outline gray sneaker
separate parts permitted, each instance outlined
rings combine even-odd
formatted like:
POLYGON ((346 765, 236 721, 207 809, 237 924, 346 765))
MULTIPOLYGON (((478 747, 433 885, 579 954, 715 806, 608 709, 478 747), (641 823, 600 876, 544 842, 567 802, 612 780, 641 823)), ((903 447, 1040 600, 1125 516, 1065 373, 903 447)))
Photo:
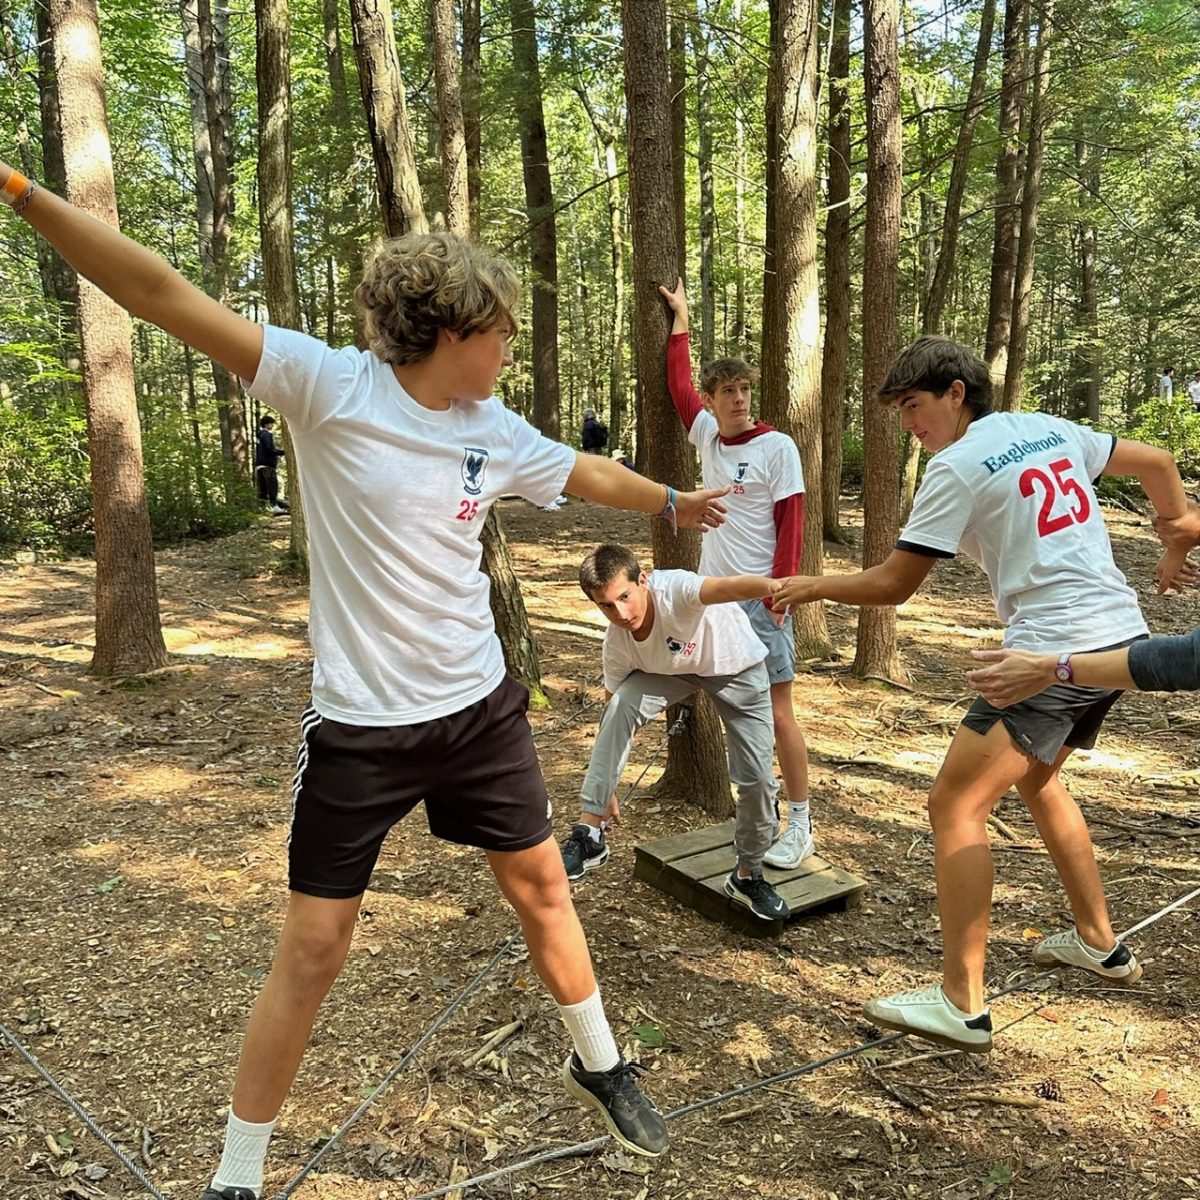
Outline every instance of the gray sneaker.
POLYGON ((742 879, 735 867, 725 882, 724 891, 737 904, 747 909, 755 916, 764 921, 785 920, 791 913, 786 902, 760 874, 742 879))
POLYGON ((795 869, 806 859, 815 853, 815 843, 811 832, 804 834, 798 826, 789 826, 787 830, 773 843, 766 853, 763 860, 766 865, 779 869, 795 869))
POLYGON ((575 881, 583 877, 585 873, 603 866, 609 857, 609 849, 602 829, 598 842, 590 836, 590 826, 581 823, 573 825, 570 836, 560 846, 568 881, 575 881))
POLYGON ((669 1137, 664 1119, 654 1104, 639 1089, 635 1078, 643 1070, 636 1064, 628 1063, 622 1058, 614 1068, 605 1072, 589 1072, 584 1069, 577 1055, 574 1051, 562 1067, 562 1077, 568 1091, 580 1101, 598 1110, 613 1137, 629 1151, 647 1157, 659 1157, 669 1147, 669 1137))

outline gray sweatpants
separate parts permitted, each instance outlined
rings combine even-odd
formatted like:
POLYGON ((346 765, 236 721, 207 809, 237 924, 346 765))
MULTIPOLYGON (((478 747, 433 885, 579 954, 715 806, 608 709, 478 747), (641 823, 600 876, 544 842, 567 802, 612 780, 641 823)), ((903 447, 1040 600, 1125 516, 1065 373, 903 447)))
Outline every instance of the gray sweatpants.
POLYGON ((698 689, 711 696, 726 732, 730 778, 737 790, 735 849, 740 867, 752 873, 761 872, 763 856, 774 838, 777 826, 776 799, 779 788, 773 773, 774 735, 769 678, 762 662, 732 676, 664 675, 634 672, 620 684, 605 709, 581 792, 583 811, 602 817, 625 767, 636 731, 671 705, 679 702, 698 689))

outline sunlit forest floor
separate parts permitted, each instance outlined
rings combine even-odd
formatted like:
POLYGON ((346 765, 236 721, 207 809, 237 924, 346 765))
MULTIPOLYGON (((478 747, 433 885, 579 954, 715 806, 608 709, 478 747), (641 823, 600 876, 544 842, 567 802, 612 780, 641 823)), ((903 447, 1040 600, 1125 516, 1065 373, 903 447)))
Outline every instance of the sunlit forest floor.
MULTIPOLYGON (((216 1161, 243 1023, 266 970, 284 909, 289 788, 309 671, 305 591, 273 570, 284 544, 282 523, 265 521, 237 537, 165 551, 159 558, 164 627, 175 665, 154 679, 116 688, 88 677, 92 569, 88 562, 0 566, 0 1018, 141 1165, 166 1197, 198 1197, 216 1161)), ((997 1045, 990 1058, 966 1058, 907 1039, 673 1121, 671 1155, 649 1166, 612 1148, 523 1171, 466 1196, 812 1200, 1112 1197, 1172 1200, 1200 1193, 1200 937, 1193 905, 1132 939, 1147 968, 1142 985, 1124 992, 1076 974, 1049 977, 996 1003, 997 1045)), ((794 695, 812 756, 815 817, 821 854, 870 881, 861 907, 795 922, 778 942, 735 935, 631 878, 634 843, 706 823, 697 808, 654 795, 655 768, 625 807, 609 864, 575 891, 618 1039, 648 1067, 646 1086, 667 1111, 870 1040, 859 1006, 867 997, 929 982, 938 971, 939 940, 924 797, 969 694, 963 676, 969 648, 999 642, 984 577, 959 560, 939 567, 898 621, 911 690, 860 682, 850 676, 855 612, 827 610, 840 659, 800 678, 794 695)), ((522 952, 501 962, 295 1195, 397 1200, 603 1133, 599 1120, 566 1097, 556 1073, 568 1046, 559 1019, 522 952), (522 1028, 490 1058, 476 1055, 488 1033, 515 1020, 522 1028)), ((389 838, 344 972, 329 999, 272 1146, 266 1195, 275 1196, 516 928, 478 854, 432 840, 418 812, 389 838)), ((1067 779, 1093 826, 1117 928, 1131 926, 1196 885, 1200 874, 1200 702, 1187 697, 1127 696, 1110 717, 1097 750, 1073 758, 1067 779)), ((602 620, 573 582, 583 549, 616 538, 645 550, 646 523, 573 503, 553 514, 513 500, 501 505, 539 642, 552 708, 533 716, 560 834, 568 832, 599 709, 602 620)), ((138 1185, 21 1059, 0 1042, 0 1189, 8 1200, 135 1196, 138 1185)), ((1031 822, 1014 796, 1001 805, 989 978, 994 989, 1031 976, 1030 944, 1066 921, 1066 905, 1031 822)), ((1196 596, 1164 601, 1147 593, 1156 546, 1142 517, 1109 513, 1118 561, 1142 593, 1153 630, 1177 633, 1200 621, 1196 596)), ((657 726, 636 745, 627 778, 632 782, 660 744, 657 726)), ((829 546, 829 570, 851 569, 855 549, 829 546)))

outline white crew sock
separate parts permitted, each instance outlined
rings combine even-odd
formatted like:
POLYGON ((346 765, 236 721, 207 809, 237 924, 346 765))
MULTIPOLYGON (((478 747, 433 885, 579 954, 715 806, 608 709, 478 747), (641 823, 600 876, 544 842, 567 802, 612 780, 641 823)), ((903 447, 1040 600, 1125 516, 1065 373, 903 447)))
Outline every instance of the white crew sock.
POLYGON ((801 830, 806 838, 811 834, 810 811, 808 800, 797 803, 789 801, 788 807, 789 819, 789 828, 801 830))
POLYGON ((604 824, 597 826, 586 825, 589 839, 595 844, 599 846, 604 834, 604 824))
POLYGON ((578 1004, 558 1006, 574 1045, 575 1050, 585 1070, 592 1072, 608 1071, 618 1064, 621 1058, 605 1014, 598 986, 591 996, 578 1004))
POLYGON ((250 1189, 261 1196, 264 1174, 264 1164, 268 1146, 275 1122, 253 1123, 242 1121, 234 1113, 231 1106, 227 1123, 226 1138, 221 1160, 212 1181, 212 1187, 219 1191, 230 1187, 250 1189))

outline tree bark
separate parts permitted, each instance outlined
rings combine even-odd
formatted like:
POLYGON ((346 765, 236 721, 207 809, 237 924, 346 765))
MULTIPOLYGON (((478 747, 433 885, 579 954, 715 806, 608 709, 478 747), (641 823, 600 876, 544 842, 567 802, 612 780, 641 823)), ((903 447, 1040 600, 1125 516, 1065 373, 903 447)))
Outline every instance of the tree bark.
POLYGON ((696 72, 697 157, 699 184, 700 278, 700 354, 702 363, 709 363, 716 357, 714 268, 715 264, 715 194, 713 165, 712 117, 709 80, 708 41, 703 29, 701 0, 696 0, 691 39, 696 72))
POLYGON ((407 232, 427 232, 429 227, 423 204, 408 120, 405 92, 397 55, 390 0, 350 0, 351 21, 360 86, 376 170, 379 197, 385 230, 389 237, 397 237, 407 232))
MULTIPOLYGON (((876 395, 896 354, 899 235, 901 211, 901 171, 902 147, 899 103, 898 0, 867 0, 865 14, 865 86, 867 121, 867 202, 864 258, 863 321, 864 527, 862 564, 865 569, 883 561, 893 550, 898 534, 897 492, 898 488, 897 421, 893 410, 878 403, 876 395)), ((900 673, 894 607, 867 607, 860 609, 854 670, 857 674, 897 678, 900 673)))
POLYGON ((685 19, 681 0, 677 0, 669 13, 669 37, 671 88, 671 129, 673 201, 676 237, 676 274, 678 278, 687 280, 687 249, 688 241, 686 167, 687 161, 687 76, 685 19))
POLYGON ((1077 228, 1080 280, 1076 336, 1077 347, 1073 356, 1074 405, 1072 419, 1087 419, 1093 423, 1099 422, 1102 358, 1103 348, 1100 342, 1096 274, 1097 231, 1094 210, 1100 199, 1100 150, 1089 146, 1081 116, 1076 123, 1075 157, 1077 173, 1083 193, 1080 202, 1081 215, 1077 228))
MULTIPOLYGON (((795 438, 809 487, 806 496, 805 529, 800 571, 804 575, 821 575, 823 554, 821 413, 820 400, 820 323, 817 269, 816 162, 817 130, 818 0, 770 0, 779 11, 773 23, 772 66, 778 82, 777 143, 775 182, 775 242, 772 253, 777 279, 774 310, 764 313, 764 329, 769 329, 779 350, 770 361, 770 375, 763 374, 761 404, 764 419, 795 438)), ((811 604, 798 609, 794 617, 795 641, 801 658, 825 657, 833 652, 822 604, 811 604)))
MULTIPOLYGON (((86 404, 96 544, 96 644, 90 670, 100 676, 129 676, 161 668, 168 660, 161 629, 152 537, 143 477, 143 462, 134 382, 130 316, 92 284, 81 280, 77 291, 84 395, 86 404)), ((63 139, 66 199, 110 226, 119 227, 105 101, 97 13, 93 0, 49 0, 48 9, 63 139)))
POLYGON ((1006 0, 1003 40, 1003 62, 999 125, 1000 148, 996 168, 997 179, 988 318, 985 342, 985 357, 989 364, 994 382, 1003 382, 1007 366, 1016 255, 1020 224, 1020 124, 1025 100, 1028 20, 1028 0, 1006 0))
POLYGON ((1008 358, 1003 396, 1003 408, 1010 412, 1020 412, 1024 386, 1023 376, 1026 363, 1044 148, 1049 116, 1046 95, 1049 85, 1050 48, 1053 35, 1053 0, 1042 0, 1035 56, 1034 75, 1021 210, 1021 223, 1014 280, 1008 358))
POLYGON ((443 180, 446 200, 445 219, 447 229, 466 238, 470 233, 470 204, 467 174, 466 146, 461 94, 459 80, 454 7, 454 0, 430 0, 431 37, 433 50, 443 180))
MULTIPOLYGON (((656 286, 676 268, 675 224, 670 146, 660 133, 670 124, 669 84, 661 66, 667 59, 667 14, 664 0, 622 0, 622 11, 635 297, 635 344, 637 372, 644 395, 646 472, 656 479, 680 482, 695 479, 691 452, 666 388, 665 354, 670 325, 667 312, 656 286)), ((701 694, 697 698, 689 728, 669 742, 666 768, 660 786, 664 793, 689 798, 720 820, 733 812, 721 732, 712 704, 701 694)), ((666 521, 652 522, 653 560, 656 566, 695 569, 699 560, 699 536, 693 532, 674 535, 666 521)))
POLYGON ((481 117, 481 94, 482 82, 481 59, 481 0, 462 0, 462 102, 470 216, 470 227, 474 236, 479 237, 482 168, 481 117))
MULTIPOLYGON (((266 304, 271 322, 278 327, 300 329, 300 306, 294 254, 294 230, 292 200, 292 123, 288 0, 255 0, 257 43, 256 68, 259 124, 257 174, 260 211, 260 235, 266 304)), ((299 469, 286 420, 280 423, 287 467, 287 496, 291 512, 290 560, 302 574, 308 574, 308 548, 299 469)))
POLYGON ((533 422, 545 436, 557 440, 560 436, 560 404, 558 346, 558 294, 557 233, 543 107, 533 0, 510 0, 514 70, 518 93, 517 103, 527 212, 532 226, 530 237, 532 286, 533 422))
POLYGON ((845 542, 839 519, 846 395, 848 386, 850 343, 850 180, 851 126, 848 90, 850 58, 850 0, 834 0, 832 38, 828 75, 828 201, 824 248, 826 311, 821 378, 822 471, 821 480, 823 538, 841 543, 845 542))

